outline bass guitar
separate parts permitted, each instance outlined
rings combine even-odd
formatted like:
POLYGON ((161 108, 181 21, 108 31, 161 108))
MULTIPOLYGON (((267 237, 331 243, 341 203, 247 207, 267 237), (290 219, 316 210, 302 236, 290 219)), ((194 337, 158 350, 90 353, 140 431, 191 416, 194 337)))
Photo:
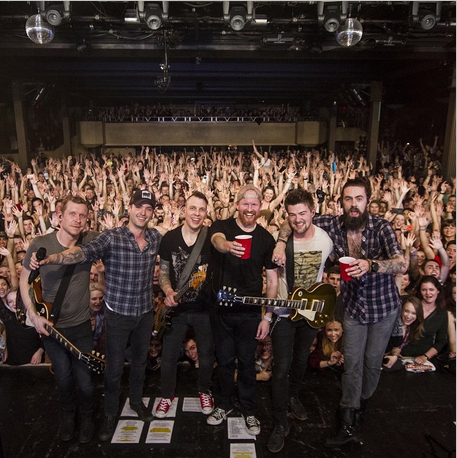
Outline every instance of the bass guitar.
POLYGON ((225 287, 218 292, 217 299, 220 306, 232 306, 237 303, 260 306, 271 307, 285 307, 294 309, 291 313, 289 317, 292 321, 297 321, 301 319, 306 319, 309 325, 314 328, 321 328, 332 319, 334 313, 336 298, 336 292, 334 287, 326 283, 316 283, 308 289, 300 288, 295 288, 289 299, 285 300, 244 296, 240 296, 236 295, 236 289, 225 287))
MULTIPOLYGON (((166 306, 162 301, 155 314, 154 325, 152 336, 157 339, 161 339, 166 329, 171 326, 171 318, 174 308, 166 306)), ((179 290, 174 298, 175 302, 179 301, 190 288, 196 290, 206 279, 207 264, 198 267, 198 271, 192 275, 188 282, 179 290)))
MULTIPOLYGON (((73 355, 87 365, 90 369, 99 374, 104 372, 106 362, 103 355, 93 350, 91 354, 82 352, 57 330, 52 326, 46 325, 46 329, 50 335, 73 355)), ((54 317, 51 303, 43 300, 41 289, 41 278, 38 276, 32 283, 32 287, 29 291, 32 300, 35 304, 37 314, 52 322, 54 317)), ((23 326, 28 326, 29 323, 26 312, 25 307, 20 299, 20 294, 18 294, 18 299, 16 309, 16 317, 23 326)))

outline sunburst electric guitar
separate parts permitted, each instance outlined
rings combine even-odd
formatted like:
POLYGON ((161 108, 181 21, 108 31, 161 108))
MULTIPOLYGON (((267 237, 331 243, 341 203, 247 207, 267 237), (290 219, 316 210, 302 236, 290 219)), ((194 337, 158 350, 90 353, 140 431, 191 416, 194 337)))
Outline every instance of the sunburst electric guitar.
MULTIPOLYGON (((52 326, 47 325, 46 328, 50 335, 73 355, 87 365, 90 369, 99 374, 104 372, 106 362, 103 356, 93 350, 91 354, 82 352, 58 331, 52 326)), ((41 289, 41 278, 38 276, 32 283, 32 287, 30 290, 31 299, 35 304, 36 310, 39 315, 52 322, 54 317, 52 309, 52 304, 43 300, 41 289)), ((28 326, 29 324, 25 308, 21 300, 17 301, 16 316, 20 323, 24 326, 28 326)), ((19 293, 18 297, 19 300, 20 295, 19 293)))
POLYGON ((241 296, 236 295, 236 289, 224 288, 218 291, 217 299, 220 306, 231 306, 236 303, 240 303, 248 305, 253 305, 271 307, 285 307, 294 309, 291 313, 289 317, 292 321, 297 321, 301 319, 306 319, 309 325, 314 328, 321 328, 332 319, 334 313, 336 298, 336 292, 334 287, 326 283, 316 283, 308 289, 300 288, 296 288, 288 300, 241 296))
MULTIPOLYGON (((167 327, 171 326, 171 319, 174 308, 166 306, 164 303, 161 303, 156 312, 154 322, 153 337, 157 339, 161 339, 167 327)), ((175 302, 179 301, 190 288, 196 290, 206 279, 207 264, 198 267, 198 271, 192 275, 188 282, 180 289, 174 298, 175 302)))

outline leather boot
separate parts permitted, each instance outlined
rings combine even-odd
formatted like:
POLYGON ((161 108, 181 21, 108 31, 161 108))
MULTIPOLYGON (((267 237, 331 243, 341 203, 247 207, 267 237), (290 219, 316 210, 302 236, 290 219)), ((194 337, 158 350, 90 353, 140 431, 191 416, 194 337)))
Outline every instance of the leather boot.
POLYGON ((81 420, 79 435, 79 442, 83 444, 86 443, 90 442, 94 435, 95 429, 95 425, 93 420, 92 415, 82 415, 81 420))
POLYGON ((75 412, 69 412, 65 411, 61 413, 60 426, 60 439, 65 442, 70 441, 74 437, 75 427, 75 412))
POLYGON ((103 442, 108 441, 112 436, 115 430, 116 424, 116 417, 109 416, 105 416, 102 424, 99 431, 98 436, 100 441, 103 442))
POLYGON ((332 448, 338 448, 344 445, 349 444, 353 444, 361 441, 357 436, 355 429, 355 410, 350 408, 344 408, 339 410, 339 428, 337 434, 333 437, 327 439, 325 443, 325 447, 332 448))
POLYGON ((356 409, 355 412, 355 421, 356 425, 360 420, 362 420, 366 412, 367 406, 369 399, 362 399, 361 397, 360 401, 360 405, 359 409, 356 409))

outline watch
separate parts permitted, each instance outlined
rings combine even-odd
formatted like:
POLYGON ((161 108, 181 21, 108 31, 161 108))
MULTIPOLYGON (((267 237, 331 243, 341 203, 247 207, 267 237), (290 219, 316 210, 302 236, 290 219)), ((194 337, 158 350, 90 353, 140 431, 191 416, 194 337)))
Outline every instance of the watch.
POLYGON ((373 260, 372 259, 371 267, 371 271, 374 272, 378 272, 379 270, 379 265, 377 261, 373 260))

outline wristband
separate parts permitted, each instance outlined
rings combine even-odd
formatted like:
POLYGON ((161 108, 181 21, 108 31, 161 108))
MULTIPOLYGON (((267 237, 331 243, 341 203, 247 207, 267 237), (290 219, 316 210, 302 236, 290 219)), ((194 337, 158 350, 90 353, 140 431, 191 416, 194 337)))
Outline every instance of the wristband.
POLYGON ((270 323, 272 322, 272 318, 271 318, 267 316, 263 316, 263 319, 269 322, 270 323))
POLYGON ((285 243, 286 245, 287 243, 287 241, 283 239, 279 238, 278 239, 276 243, 281 242, 285 243))
POLYGON ((423 356, 425 357, 427 361, 429 361, 429 357, 425 354, 423 356))

